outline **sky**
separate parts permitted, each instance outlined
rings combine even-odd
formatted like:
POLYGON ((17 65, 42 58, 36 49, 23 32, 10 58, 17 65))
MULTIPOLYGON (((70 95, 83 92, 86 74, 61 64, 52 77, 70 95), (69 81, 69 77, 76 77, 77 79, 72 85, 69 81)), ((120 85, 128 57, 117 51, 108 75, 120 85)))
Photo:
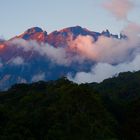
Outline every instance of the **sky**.
MULTIPOLYGON (((55 30, 58 30, 67 27, 79 25, 90 30, 97 31, 101 32, 103 30, 108 29, 113 33, 117 33, 117 34, 123 29, 126 24, 126 20, 118 20, 113 16, 105 9, 103 5, 107 2, 112 1, 110 0, 0 0, 0 37, 3 38, 8 39, 16 35, 18 35, 22 33, 26 30, 31 27, 37 26, 42 28, 42 29, 47 31, 49 33, 55 30)), ((135 6, 134 7, 129 13, 128 16, 128 21, 137 22, 135 23, 140 23, 140 0, 132 0, 135 6)))

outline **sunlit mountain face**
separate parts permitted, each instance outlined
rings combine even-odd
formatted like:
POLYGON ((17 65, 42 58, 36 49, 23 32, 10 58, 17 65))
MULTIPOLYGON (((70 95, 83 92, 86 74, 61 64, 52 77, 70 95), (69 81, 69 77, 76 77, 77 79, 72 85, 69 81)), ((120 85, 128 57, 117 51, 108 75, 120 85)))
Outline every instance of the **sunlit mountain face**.
MULTIPOLYGON (((25 83, 32 82, 40 80, 46 80, 56 79, 63 76, 67 76, 70 72, 73 76, 77 71, 90 71, 91 67, 95 64, 95 61, 90 59, 87 57, 81 55, 80 51, 76 48, 77 44, 73 41, 80 37, 87 37, 91 38, 93 42, 96 42, 100 36, 104 36, 109 38, 113 38, 120 39, 117 35, 113 35, 107 30, 102 32, 102 33, 90 31, 86 29, 79 26, 74 27, 66 28, 59 31, 55 31, 49 34, 45 31, 38 27, 34 27, 29 29, 20 35, 14 37, 9 40, 3 41, 0 42, 0 89, 7 89, 12 85, 16 83, 20 83, 24 82, 25 83)), ((86 47, 85 45, 80 47, 86 47)))
POLYGON ((59 31, 55 31, 49 34, 47 34, 47 32, 42 30, 42 29, 38 27, 34 27, 29 29, 22 34, 11 39, 18 39, 16 38, 20 39, 29 40, 34 40, 38 42, 48 43, 49 44, 55 47, 64 47, 68 46, 68 42, 71 40, 73 40, 80 35, 83 36, 91 36, 95 41, 97 40, 99 36, 104 35, 102 36, 110 37, 119 38, 118 35, 114 35, 112 34, 107 30, 102 32, 102 33, 90 31, 88 29, 80 27, 81 26, 74 26, 76 27, 71 27, 63 29, 59 31))
POLYGON ((14 39, 19 38, 20 39, 21 38, 25 40, 35 40, 39 42, 46 42, 47 32, 42 30, 42 29, 38 27, 35 27, 31 28, 26 31, 22 34, 11 39, 14 39))

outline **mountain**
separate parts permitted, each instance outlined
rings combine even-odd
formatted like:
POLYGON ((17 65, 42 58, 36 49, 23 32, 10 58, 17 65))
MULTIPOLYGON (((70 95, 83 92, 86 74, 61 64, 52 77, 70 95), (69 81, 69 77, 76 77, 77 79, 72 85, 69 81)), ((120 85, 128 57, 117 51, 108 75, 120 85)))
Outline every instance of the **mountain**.
POLYGON ((39 42, 45 42, 47 36, 47 32, 42 30, 41 28, 37 27, 33 27, 29 29, 22 34, 11 39, 14 39, 19 38, 20 39, 21 38, 25 40, 35 40, 39 42))
POLYGON ((55 140, 56 138, 62 140, 133 140, 140 140, 140 99, 140 71, 137 72, 127 72, 119 74, 118 76, 113 78, 107 79, 100 83, 84 84, 79 85, 72 82, 66 79, 65 77, 54 81, 43 82, 43 81, 38 82, 30 84, 19 84, 12 86, 9 90, 4 92, 0 92, 0 140, 9 140, 13 139, 24 140, 28 139, 37 140, 55 140))
POLYGON ((68 42, 71 38, 72 40, 74 39, 80 35, 82 36, 86 36, 88 35, 92 37, 93 37, 93 39, 97 40, 98 38, 101 34, 97 32, 90 31, 86 29, 79 26, 74 26, 76 27, 71 27, 63 29, 59 31, 55 31, 49 34, 47 38, 47 42, 52 45, 56 47, 63 47, 68 46, 68 42))
POLYGON ((63 47, 68 46, 68 41, 71 39, 76 39, 79 35, 84 36, 88 36, 86 35, 93 37, 94 40, 97 41, 98 37, 102 35, 108 37, 113 37, 119 39, 119 37, 118 35, 114 35, 112 34, 107 30, 102 32, 102 33, 91 31, 85 28, 83 28, 79 26, 73 26, 75 27, 71 27, 65 28, 59 31, 55 31, 49 34, 47 34, 47 32, 42 30, 42 29, 38 27, 34 27, 29 29, 22 34, 11 39, 21 38, 25 40, 36 40, 38 42, 42 42, 47 43, 55 47, 63 47))
POLYGON ((8 40, 1 40, 0 43, 0 89, 6 89, 15 83, 19 83, 23 82, 28 83, 38 80, 47 80, 56 79, 62 76, 64 76, 70 73, 74 74, 79 71, 89 71, 91 67, 96 63, 92 61, 79 55, 79 52, 75 49, 70 47, 74 40, 80 36, 84 37, 85 36, 90 36, 94 41, 98 41, 99 36, 114 37, 112 38, 121 39, 117 35, 113 35, 107 30, 102 32, 102 33, 91 31, 85 28, 78 26, 73 27, 65 28, 59 31, 55 31, 49 34, 45 31, 38 27, 33 27, 27 30, 23 33, 12 38, 8 40))

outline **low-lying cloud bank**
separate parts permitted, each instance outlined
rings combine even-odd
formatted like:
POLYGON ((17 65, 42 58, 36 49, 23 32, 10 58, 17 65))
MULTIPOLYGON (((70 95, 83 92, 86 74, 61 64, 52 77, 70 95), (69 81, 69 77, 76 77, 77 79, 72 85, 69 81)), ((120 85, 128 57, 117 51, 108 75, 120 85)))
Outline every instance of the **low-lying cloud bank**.
POLYGON ((117 65, 113 65, 106 63, 98 63, 94 66, 92 68, 90 72, 78 72, 73 78, 71 74, 69 74, 67 75, 68 79, 73 81, 77 83, 86 83, 97 82, 101 82, 105 79, 109 78, 118 74, 121 72, 124 72, 131 71, 131 72, 140 70, 140 54, 136 56, 135 59, 130 62, 121 63, 117 65))

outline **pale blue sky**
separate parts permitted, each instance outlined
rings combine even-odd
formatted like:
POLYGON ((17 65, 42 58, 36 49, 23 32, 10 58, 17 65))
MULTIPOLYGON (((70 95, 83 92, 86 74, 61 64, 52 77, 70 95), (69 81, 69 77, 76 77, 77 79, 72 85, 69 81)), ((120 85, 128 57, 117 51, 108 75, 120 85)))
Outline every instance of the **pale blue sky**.
MULTIPOLYGON (((99 31, 99 32, 107 28, 113 33, 119 33, 120 31, 126 23, 122 21, 118 21, 109 13, 104 9, 101 7, 102 3, 106 1, 111 1, 109 0, 0 0, 0 36, 2 36, 6 38, 7 39, 23 32, 27 29, 31 27, 36 26, 40 27, 47 31, 48 33, 52 31, 61 29, 65 27, 73 26, 78 25, 82 26, 94 31, 99 31)), ((133 0, 136 4, 135 3, 136 7, 130 12, 129 16, 129 20, 134 21, 140 23, 140 0, 133 0)))

